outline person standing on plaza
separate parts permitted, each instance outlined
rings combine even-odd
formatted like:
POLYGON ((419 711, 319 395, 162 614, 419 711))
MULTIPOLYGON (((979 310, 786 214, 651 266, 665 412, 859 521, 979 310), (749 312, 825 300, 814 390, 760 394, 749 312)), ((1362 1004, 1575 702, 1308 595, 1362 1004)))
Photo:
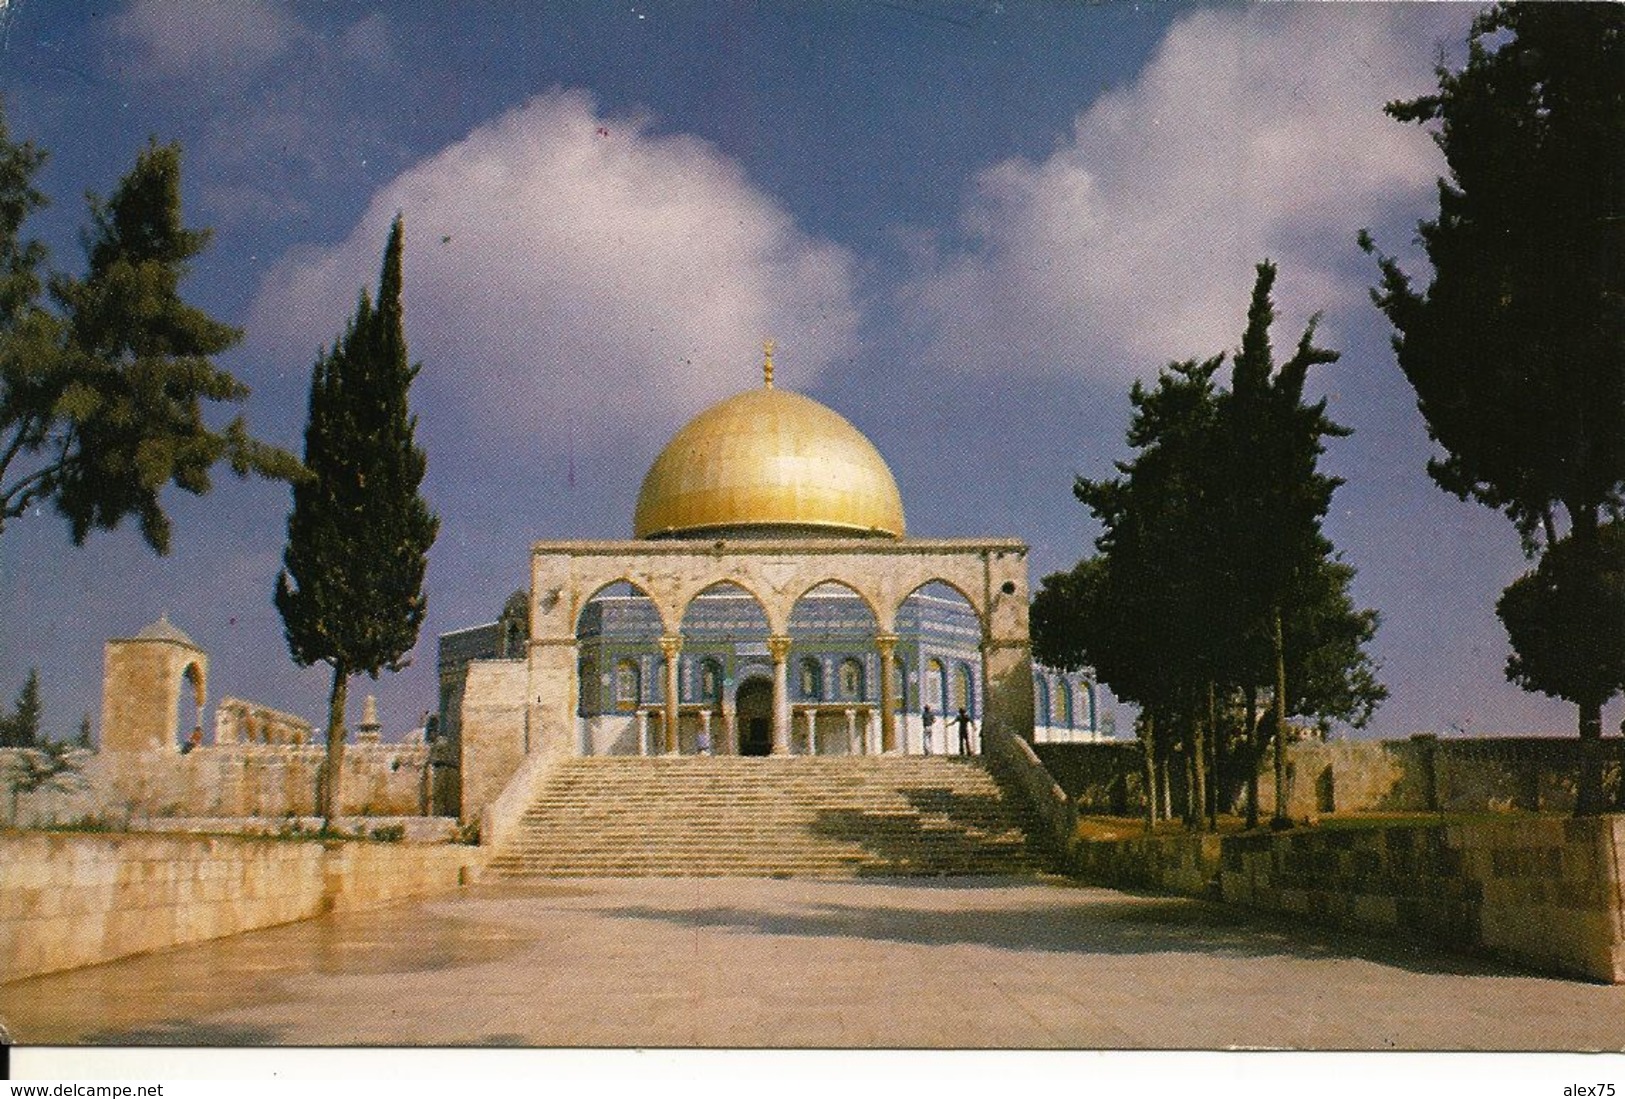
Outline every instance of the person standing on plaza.
POLYGON ((930 705, 926 704, 922 709, 923 749, 926 756, 932 755, 932 742, 933 726, 935 718, 930 705))
POLYGON ((970 729, 971 721, 965 707, 959 707, 956 719, 958 728, 959 748, 961 755, 972 755, 970 735, 970 729))

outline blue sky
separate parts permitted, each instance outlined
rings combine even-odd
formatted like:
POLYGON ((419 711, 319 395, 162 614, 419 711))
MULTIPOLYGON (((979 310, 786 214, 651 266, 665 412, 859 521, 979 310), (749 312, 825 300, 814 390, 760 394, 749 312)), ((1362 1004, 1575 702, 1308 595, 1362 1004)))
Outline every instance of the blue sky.
MULTIPOLYGON (((1345 478, 1326 530, 1358 571, 1357 597, 1385 618, 1374 648, 1392 695, 1371 731, 1570 732, 1573 710, 1505 684, 1506 641, 1491 608, 1500 589, 1526 567, 1506 520, 1437 491, 1423 472, 1430 444, 1366 290, 1375 272, 1353 243, 1361 226, 1405 256, 1443 163, 1424 133, 1383 117, 1382 102, 1430 90, 1436 57, 1458 58, 1474 5, 1238 6, 1031 3, 639 4, 82 3, 11 0, 4 10, 0 83, 12 129, 52 150, 42 183, 55 204, 31 226, 76 271, 85 190, 109 192, 149 136, 183 143, 187 218, 216 232, 186 288, 190 298, 248 333, 222 361, 254 388, 245 411, 261 436, 298 449, 310 366, 375 274, 390 216, 406 215, 407 337, 424 368, 413 393, 443 532, 430 560, 428 621, 410 669, 374 685, 387 728, 404 729, 434 702, 434 634, 493 618, 506 593, 526 583, 526 549, 534 538, 627 537, 640 477, 671 432, 709 403, 759 380, 759 341, 776 337, 779 382, 832 405, 871 437, 898 476, 912 535, 1017 535, 1032 544, 1032 582, 1084 555, 1095 532, 1069 491, 1074 474, 1101 476, 1124 451, 1128 383, 1175 358, 1212 355, 1238 343, 1255 261, 1278 262, 1279 345, 1320 311, 1324 341, 1345 354, 1315 380, 1354 437, 1332 444, 1327 467, 1345 478)), ((101 643, 167 612, 211 653, 212 696, 240 695, 315 717, 324 711, 326 671, 292 666, 269 595, 280 560, 287 489, 226 479, 203 500, 171 494, 175 552, 158 560, 126 529, 69 550, 64 524, 48 511, 9 528, 0 544, 0 695, 41 667, 49 724, 64 733, 99 706, 101 643)))

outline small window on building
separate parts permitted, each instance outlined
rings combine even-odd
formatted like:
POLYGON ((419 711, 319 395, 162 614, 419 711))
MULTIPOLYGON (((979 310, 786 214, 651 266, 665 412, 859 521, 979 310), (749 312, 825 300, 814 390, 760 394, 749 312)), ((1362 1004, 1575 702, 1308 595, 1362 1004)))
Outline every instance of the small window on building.
POLYGON ((818 661, 812 658, 807 658, 800 663, 800 692, 803 699, 818 701, 822 694, 822 682, 821 667, 818 661))
POLYGON ((855 701, 864 698, 864 673, 862 663, 855 659, 847 659, 841 664, 839 674, 840 691, 842 699, 855 701))
POLYGON ((701 662, 700 671, 700 692, 702 701, 713 702, 719 698, 721 682, 721 668, 715 660, 707 659, 701 662))
POLYGON ((615 693, 617 708, 625 710, 634 709, 641 698, 641 689, 639 669, 636 663, 630 660, 623 660, 617 664, 615 687, 615 693))

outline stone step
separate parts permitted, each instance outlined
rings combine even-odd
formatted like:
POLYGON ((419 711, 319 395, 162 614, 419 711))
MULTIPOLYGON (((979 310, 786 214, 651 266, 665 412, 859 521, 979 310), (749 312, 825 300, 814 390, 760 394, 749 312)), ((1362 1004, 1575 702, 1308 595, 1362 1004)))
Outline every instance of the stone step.
POLYGON ((1041 867, 1027 847, 1019 818, 979 760, 948 757, 595 757, 565 762, 522 817, 517 837, 493 858, 489 871, 496 876, 798 876, 1030 874, 1041 867))

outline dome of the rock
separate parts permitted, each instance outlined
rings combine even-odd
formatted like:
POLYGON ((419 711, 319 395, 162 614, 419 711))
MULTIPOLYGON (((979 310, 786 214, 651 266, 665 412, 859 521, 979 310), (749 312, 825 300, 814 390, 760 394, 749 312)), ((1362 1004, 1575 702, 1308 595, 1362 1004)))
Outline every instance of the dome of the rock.
POLYGON ((634 516, 634 535, 639 538, 690 537, 902 537, 906 531, 901 497, 888 466, 870 441, 838 413, 805 396, 769 385, 732 396, 704 411, 679 430, 656 459, 643 481, 634 516))

